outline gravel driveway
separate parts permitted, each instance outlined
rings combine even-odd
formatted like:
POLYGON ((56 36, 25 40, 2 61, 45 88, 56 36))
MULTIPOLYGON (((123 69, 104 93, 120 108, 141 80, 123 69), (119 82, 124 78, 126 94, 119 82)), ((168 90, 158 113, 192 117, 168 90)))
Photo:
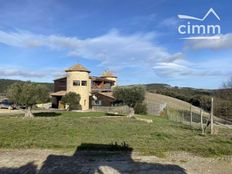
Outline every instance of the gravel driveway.
POLYGON ((154 156, 142 156, 135 153, 131 154, 116 152, 118 153, 102 152, 75 152, 74 154, 60 151, 46 150, 0 150, 0 173, 3 174, 152 174, 161 173, 180 174, 188 173, 195 174, 216 174, 220 173, 227 174, 231 174, 232 168, 232 158, 231 156, 220 158, 206 158, 190 155, 192 154, 181 152, 168 154, 166 158, 158 158, 154 156))

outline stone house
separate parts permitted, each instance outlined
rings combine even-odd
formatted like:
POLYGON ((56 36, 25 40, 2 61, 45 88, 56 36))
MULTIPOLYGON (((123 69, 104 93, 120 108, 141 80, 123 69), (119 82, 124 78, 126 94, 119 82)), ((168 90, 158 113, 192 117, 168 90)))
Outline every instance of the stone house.
POLYGON ((52 98, 52 107, 55 108, 62 108, 64 107, 61 101, 62 96, 69 92, 75 92, 80 95, 81 99, 80 100, 80 104, 82 108, 82 110, 87 110, 91 108, 93 106, 111 106, 115 100, 115 99, 112 94, 112 88, 116 86, 117 84, 117 78, 113 73, 109 71, 105 71, 100 77, 92 76, 90 76, 90 71, 86 68, 83 66, 79 64, 73 66, 66 70, 65 69, 66 75, 67 76, 57 79, 54 80, 54 93, 51 94, 52 98))

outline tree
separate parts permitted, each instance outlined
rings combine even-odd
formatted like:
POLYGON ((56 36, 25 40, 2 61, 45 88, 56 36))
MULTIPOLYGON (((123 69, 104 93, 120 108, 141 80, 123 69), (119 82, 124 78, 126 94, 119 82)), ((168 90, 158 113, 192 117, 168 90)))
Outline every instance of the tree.
POLYGON ((65 104, 69 105, 68 111, 69 110, 79 110, 81 109, 81 105, 79 104, 80 100, 80 95, 74 92, 70 92, 68 93, 64 96, 62 97, 61 102, 62 100, 65 104))
POLYGON ((146 115, 147 113, 147 105, 144 103, 136 103, 135 107, 134 108, 134 112, 137 114, 141 114, 146 115))
POLYGON ((228 81, 223 84, 223 87, 226 88, 232 88, 232 76, 228 81))
POLYGON ((197 95, 195 96, 190 99, 190 103, 194 105, 195 106, 197 106, 205 110, 206 111, 210 111, 211 107, 211 97, 206 95, 197 95))
POLYGON ((40 103, 47 102, 49 99, 49 91, 46 86, 33 83, 29 82, 21 83, 16 83, 12 84, 7 91, 7 97, 13 102, 18 105, 24 106, 26 107, 25 112, 25 117, 32 117, 34 116, 32 112, 31 111, 32 106, 38 103, 40 103))
POLYGON ((145 112, 144 106, 145 107, 144 103, 142 107, 142 104, 145 98, 145 88, 142 86, 132 86, 130 87, 115 87, 113 90, 113 95, 117 100, 121 101, 125 104, 135 109, 137 105, 137 111, 141 105, 141 109, 143 107, 143 112, 145 112))

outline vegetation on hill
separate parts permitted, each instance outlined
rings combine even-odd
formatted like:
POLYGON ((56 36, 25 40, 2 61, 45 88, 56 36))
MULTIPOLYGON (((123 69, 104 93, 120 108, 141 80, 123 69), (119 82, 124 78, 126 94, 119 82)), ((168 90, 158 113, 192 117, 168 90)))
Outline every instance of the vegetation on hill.
POLYGON ((210 111, 211 107, 211 97, 214 97, 214 102, 215 100, 214 107, 214 112, 216 116, 225 118, 230 119, 232 119, 232 88, 219 89, 215 90, 200 89, 190 88, 173 87, 169 85, 163 84, 149 84, 145 85, 148 92, 160 94, 168 96, 182 100, 192 104, 195 106, 202 108, 206 111, 210 111))
POLYGON ((154 123, 148 123, 125 117, 106 117, 105 113, 85 112, 58 112, 54 113, 37 113, 35 119, 24 119, 23 115, 11 116, 0 116, 0 148, 26 148, 51 148, 74 149, 82 143, 105 144, 111 144, 116 142, 120 144, 124 142, 134 149, 134 151, 144 153, 148 155, 162 155, 166 152, 171 151, 184 151, 196 154, 198 155, 209 156, 232 155, 232 131, 229 129, 219 129, 218 135, 209 135, 201 136, 201 130, 197 127, 191 128, 187 125, 170 121, 163 117, 145 116, 139 116, 137 117, 152 119, 154 123))
MULTIPOLYGON (((22 83, 26 81, 15 80, 7 79, 0 79, 0 96, 3 95, 5 95, 9 86, 17 82, 18 83, 22 83)), ((42 85, 46 86, 49 90, 50 91, 52 92, 53 90, 53 84, 51 83, 46 83, 32 82, 33 83, 42 85)))

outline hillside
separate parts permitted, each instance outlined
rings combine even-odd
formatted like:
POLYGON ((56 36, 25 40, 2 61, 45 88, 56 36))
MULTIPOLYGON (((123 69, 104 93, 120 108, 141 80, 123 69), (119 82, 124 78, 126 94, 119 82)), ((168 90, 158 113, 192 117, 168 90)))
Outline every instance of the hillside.
MULTIPOLYGON (((25 81, 18 80, 4 79, 0 79, 0 96, 5 94, 7 90, 8 87, 13 84, 17 82, 23 82, 25 81)), ((53 91, 53 84, 51 83, 44 83, 32 82, 35 83, 45 85, 47 86, 50 91, 53 91)))
MULTIPOLYGON (((148 107, 153 107, 157 105, 164 104, 166 104, 167 108, 173 109, 175 110, 189 112, 190 110, 190 106, 191 104, 182 100, 181 100, 171 97, 159 94, 152 93, 148 92, 146 92, 145 98, 145 102, 147 105, 148 109, 150 108, 148 107)), ((192 106, 192 110, 195 114, 199 115, 200 111, 200 108, 195 106, 192 106)), ((207 114, 205 113, 205 115, 209 115, 207 114)))
MULTIPOLYGON (((187 102, 171 97, 159 94, 151 93, 146 91, 145 100, 144 102, 147 104, 147 112, 153 115, 155 109, 155 115, 159 115, 160 108, 159 107, 160 105, 165 104, 165 105, 168 109, 169 116, 173 117, 169 119, 182 119, 182 114, 183 112, 185 121, 190 121, 190 106, 191 104, 187 102)), ((194 122, 199 123, 200 121, 200 108, 192 105, 193 121, 194 122)), ((214 119, 216 124, 223 124, 232 125, 232 120, 230 119, 228 119, 220 118, 220 115, 214 115, 214 119)), ((203 116, 205 121, 210 117, 209 112, 203 112, 203 116)))
POLYGON ((165 84, 147 84, 143 86, 145 86, 147 91, 151 93, 158 94, 160 94, 174 98, 190 103, 195 106, 198 107, 203 108, 204 110, 209 112, 211 108, 211 97, 215 98, 214 99, 214 109, 215 115, 217 115, 224 118, 231 119, 232 117, 232 89, 217 89, 213 90, 205 89, 199 89, 184 87, 173 87, 169 85, 165 84))
POLYGON ((145 102, 147 103, 158 104, 162 104, 166 103, 167 105, 167 107, 179 110, 189 110, 190 104, 184 101, 171 97, 159 94, 158 94, 147 92, 145 98, 145 102))

